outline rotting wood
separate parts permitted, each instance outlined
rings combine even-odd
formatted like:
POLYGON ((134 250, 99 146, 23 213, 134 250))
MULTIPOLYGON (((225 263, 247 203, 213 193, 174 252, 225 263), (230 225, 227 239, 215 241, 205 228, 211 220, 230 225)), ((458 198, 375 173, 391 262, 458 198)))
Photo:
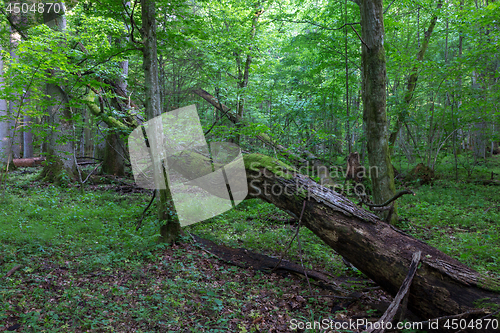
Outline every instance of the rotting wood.
POLYGON ((421 256, 421 252, 419 251, 414 254, 409 269, 408 273, 401 287, 393 301, 388 308, 384 314, 377 322, 380 325, 374 325, 365 332, 370 333, 383 333, 386 327, 388 327, 383 325, 392 321, 402 301, 405 297, 411 285, 414 276, 417 271, 418 264, 420 260, 421 256))
POLYGON ((412 287, 409 293, 408 308, 423 319, 432 318, 438 316, 453 315, 474 309, 478 301, 488 299, 487 303, 500 304, 500 281, 482 275, 456 260, 423 242, 380 220, 376 215, 360 208, 350 201, 332 190, 316 183, 308 177, 289 171, 283 171, 283 175, 275 174, 265 167, 252 168, 252 163, 259 163, 259 155, 246 156, 247 175, 250 188, 250 197, 257 197, 269 202, 284 210, 288 210, 299 216, 303 200, 307 199, 306 206, 302 223, 338 253, 392 295, 396 295, 407 273, 407 268, 412 260, 412 253, 422 251, 422 266, 415 276, 412 287), (280 194, 277 189, 282 189, 280 194))
POLYGON ((43 161, 45 161, 45 158, 43 157, 40 157, 36 158, 29 158, 17 159, 13 159, 13 164, 17 167, 28 167, 41 166, 43 161))
MULTIPOLYGON (((17 167, 31 167, 42 166, 44 161, 45 161, 45 157, 37 157, 33 158, 27 158, 13 159, 13 164, 17 167)), ((76 163, 79 165, 87 165, 100 163, 96 160, 98 159, 90 158, 85 158, 87 157, 78 160, 81 160, 76 163), (88 159, 92 159, 97 161, 88 161, 88 159)))

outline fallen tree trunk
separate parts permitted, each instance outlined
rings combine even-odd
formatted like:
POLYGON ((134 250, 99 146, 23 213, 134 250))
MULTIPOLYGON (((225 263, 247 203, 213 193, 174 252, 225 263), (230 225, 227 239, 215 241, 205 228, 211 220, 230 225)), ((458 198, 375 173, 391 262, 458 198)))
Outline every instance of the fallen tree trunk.
POLYGON ((421 265, 415 276, 409 292, 408 307, 424 320, 438 317, 463 313, 479 305, 479 302, 500 304, 500 281, 482 275, 456 260, 419 240, 382 221, 375 215, 358 207, 352 202, 330 189, 319 185, 308 177, 296 173, 290 170, 283 170, 273 159, 255 154, 244 156, 249 186, 249 197, 258 197, 284 210, 300 215, 304 199, 306 203, 302 223, 333 249, 392 295, 396 295, 408 272, 413 253, 422 251, 421 265))
MULTIPOLYGON (((321 186, 306 176, 300 174, 273 158, 258 154, 244 156, 249 191, 248 198, 260 198, 300 217, 303 207, 303 202, 306 201, 302 223, 319 237, 329 246, 392 295, 396 295, 408 272, 413 253, 421 251, 422 255, 421 265, 416 274, 409 291, 408 308, 424 320, 445 316, 461 314, 477 307, 487 307, 492 304, 500 305, 500 281, 480 274, 465 265, 423 242, 380 220, 376 215, 357 206, 349 200, 329 188, 321 186)), ((190 173, 189 168, 175 168, 176 162, 169 160, 169 165, 184 174, 190 173)), ((184 163, 198 166, 207 165, 206 173, 211 172, 210 162, 204 163, 184 163)), ((183 159, 206 158, 193 153, 190 157, 183 155, 183 159)), ((231 168, 227 164, 224 169, 231 168)))
MULTIPOLYGON (((301 215, 303 204, 306 200, 302 223, 319 237, 329 246, 392 295, 396 295, 408 272, 413 253, 421 251, 422 255, 421 266, 416 273, 409 291, 408 308, 425 320, 440 317, 458 315, 468 312, 477 314, 479 312, 470 310, 479 307, 496 309, 500 304, 500 281, 481 274, 425 243, 380 220, 376 215, 361 208, 334 191, 315 182, 308 177, 300 174, 273 158, 258 154, 251 154, 244 157, 249 189, 249 198, 260 198, 273 204, 283 210, 291 212, 297 216, 301 215)), ((188 152, 182 152, 182 163, 176 164, 174 155, 169 157, 168 165, 183 175, 190 175, 194 180, 196 175, 207 175, 213 171, 211 161, 205 156, 188 152), (188 165, 195 166, 189 169, 188 165)), ((490 325, 488 329, 473 329, 474 332, 492 332, 497 330, 490 325)), ((223 168, 228 169, 232 165, 227 165, 223 168)), ((211 99, 214 104, 220 104, 211 99)), ((209 193, 211 188, 205 188, 209 193)))
POLYGON ((27 158, 17 159, 13 159, 13 164, 17 167, 28 167, 41 166, 45 159, 44 157, 38 157, 34 158, 27 158))
MULTIPOLYGON (((29 158, 13 159, 13 164, 17 167, 31 167, 42 166, 44 161, 45 161, 45 157, 37 157, 33 158, 29 158)), ((99 162, 91 161, 87 161, 85 160, 91 159, 96 160, 93 158, 80 158, 84 160, 85 161, 77 161, 77 164, 80 165, 96 164, 99 162)))

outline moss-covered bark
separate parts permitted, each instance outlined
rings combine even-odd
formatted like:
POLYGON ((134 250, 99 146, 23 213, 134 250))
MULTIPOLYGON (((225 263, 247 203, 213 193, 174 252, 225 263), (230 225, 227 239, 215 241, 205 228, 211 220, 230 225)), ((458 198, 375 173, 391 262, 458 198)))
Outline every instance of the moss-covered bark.
POLYGON ((163 223, 160 228, 161 242, 172 244, 176 240, 180 233, 181 229, 178 217, 176 212, 171 193, 169 188, 165 189, 159 190, 158 211, 158 216, 159 220, 163 223))
POLYGON ((38 177, 41 180, 59 185, 65 184, 73 181, 77 179, 76 163, 73 161, 68 161, 69 158, 74 160, 74 156, 59 156, 59 154, 53 150, 49 150, 46 160, 43 163, 44 167, 43 167, 42 171, 38 177))
MULTIPOLYGON (((99 106, 95 102, 95 94, 91 89, 88 94, 83 98, 83 102, 88 106, 90 112, 104 122, 110 127, 125 130, 129 130, 131 126, 128 126, 122 122, 114 118, 103 113, 99 106)), ((137 126, 137 123, 132 125, 137 126)))
MULTIPOLYGON (((386 63, 385 52, 383 43, 384 33, 383 13, 382 0, 371 1, 367 0, 359 1, 361 17, 362 35, 363 42, 362 51, 362 62, 363 78, 362 89, 364 109, 363 116, 366 132, 368 156, 371 170, 376 170, 369 175, 372 181, 374 202, 378 204, 383 203, 395 195, 394 176, 389 152, 388 137, 388 125, 386 113, 386 63)), ((397 207, 395 203, 391 223, 397 222, 397 207)))
POLYGON ((274 158, 265 155, 259 154, 249 154, 244 156, 244 164, 246 169, 251 170, 256 170, 264 168, 270 171, 274 174, 278 175, 285 178, 290 178, 288 171, 295 171, 295 168, 284 163, 274 158))
MULTIPOLYGON (((171 244, 175 242, 181 231, 181 228, 178 217, 169 186, 167 185, 166 189, 158 190, 158 199, 157 203, 158 209, 158 218, 162 223, 160 230, 160 236, 161 234, 160 242, 171 244)), ((163 176, 165 180, 169 183, 168 175, 163 167, 163 176)))

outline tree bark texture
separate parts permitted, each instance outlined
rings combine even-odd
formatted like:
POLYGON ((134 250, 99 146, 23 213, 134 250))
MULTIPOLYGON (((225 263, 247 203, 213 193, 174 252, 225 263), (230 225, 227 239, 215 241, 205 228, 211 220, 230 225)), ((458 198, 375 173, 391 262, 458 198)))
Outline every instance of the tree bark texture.
MULTIPOLYGON (((362 46, 362 91, 364 108, 363 117, 366 128, 367 147, 370 169, 377 170, 371 175, 374 203, 379 204, 388 200, 395 195, 394 174, 389 153, 388 140, 388 126, 386 112, 386 60, 383 42, 384 38, 383 8, 382 0, 371 1, 363 0, 359 3, 360 7, 363 45, 362 46)), ((394 224, 397 220, 397 207, 395 203, 391 220, 394 224)))
MULTIPOLYGON (((69 99, 67 94, 62 86, 51 83, 46 85, 47 96, 49 96, 52 103, 48 108, 48 122, 51 126, 48 141, 46 162, 41 174, 42 178, 48 181, 58 183, 65 176, 71 179, 76 178, 76 160, 74 155, 73 126, 71 110, 68 105, 69 99)), ((63 32, 66 28, 66 18, 64 12, 64 4, 59 2, 62 9, 62 13, 48 12, 44 12, 43 16, 44 22, 49 28, 63 32)))
MULTIPOLYGON (((112 128, 112 132, 108 133, 106 140, 106 144, 103 167, 102 168, 104 173, 117 175, 118 176, 125 176, 125 171, 126 155, 127 155, 125 142, 119 132, 112 128)), ((121 74, 115 81, 112 86, 119 92, 118 96, 124 97, 128 96, 127 90, 128 86, 127 78, 129 70, 129 63, 127 59, 119 63, 121 74)), ((120 111, 127 107, 118 97, 111 98, 111 106, 117 110, 120 111)), ((118 45, 122 44, 123 40, 122 39, 118 39, 113 42, 118 45)), ((130 6, 130 2, 126 2, 124 6, 128 7, 130 6)))
POLYGON ((30 158, 34 157, 33 144, 33 135, 31 131, 30 126, 32 126, 32 121, 31 117, 27 116, 24 116, 24 120, 23 141, 23 158, 30 158))
POLYGON ((106 143, 104 153, 104 160, 103 164, 102 169, 105 174, 109 174, 119 176, 125 176, 125 158, 126 152, 125 145, 124 141, 121 136, 119 132, 111 132, 106 135, 106 143))
MULTIPOLYGON (((14 93, 13 95, 14 99, 9 100, 9 114, 14 117, 14 122, 16 127, 13 132, 12 145, 12 151, 13 159, 17 159, 21 157, 21 150, 23 138, 23 134, 22 126, 23 118, 22 114, 21 109, 23 103, 22 99, 25 96, 20 96, 14 93)), ((10 54, 12 61, 16 61, 20 58, 17 52, 17 48, 21 39, 21 34, 11 26, 10 29, 10 54)), ((26 23, 26 19, 22 20, 21 13, 16 13, 12 13, 10 18, 11 22, 17 25, 25 27, 26 23), (20 23, 23 22, 24 24, 20 23)))
MULTIPOLYGON (((109 132, 106 138, 106 144, 103 167, 103 171, 108 174, 111 174, 119 176, 125 176, 125 165, 127 152, 125 142, 120 134, 118 130, 112 129, 112 132, 109 132)), ((127 80, 121 77, 116 80, 115 85, 126 97, 127 95, 127 80)), ((118 110, 122 110, 124 107, 118 98, 114 97, 111 101, 111 105, 118 110)), ((124 77, 128 74, 128 61, 122 61, 119 65, 124 77)))
POLYGON ((460 314, 474 308, 478 300, 490 298, 484 302, 500 304, 500 282, 483 276, 442 252, 382 221, 375 215, 358 207, 350 201, 337 193, 314 182, 308 177, 292 172, 282 172, 275 160, 257 155, 245 155, 245 162, 249 186, 249 196, 258 197, 284 210, 290 211, 300 217, 304 199, 306 203, 302 223, 319 237, 328 245, 393 296, 397 293, 408 272, 413 253, 422 251, 422 265, 418 270, 410 288, 408 305, 410 309, 424 320, 443 316, 460 314))

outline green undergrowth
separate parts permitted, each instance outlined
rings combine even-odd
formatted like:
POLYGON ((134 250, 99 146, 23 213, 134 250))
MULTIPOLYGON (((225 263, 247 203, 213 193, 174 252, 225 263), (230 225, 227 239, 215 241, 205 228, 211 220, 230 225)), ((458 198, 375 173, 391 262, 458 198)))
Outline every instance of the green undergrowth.
MULTIPOLYGON (((57 187, 36 181, 37 173, 30 169, 21 168, 9 174, 5 195, 0 196, 0 323, 5 323, 1 328, 18 327, 21 332, 103 332, 107 331, 162 332, 206 331, 215 332, 255 332, 286 323, 291 317, 310 321, 328 317, 334 299, 291 299, 310 292, 303 280, 291 279, 241 269, 223 263, 193 245, 189 237, 183 238, 181 245, 171 248, 157 242, 159 226, 156 217, 154 204, 146 215, 140 230, 135 232, 136 224, 151 197, 148 193, 124 194, 115 191, 116 184, 133 183, 126 179, 114 181, 111 177, 100 177, 99 185, 87 186, 83 193, 76 187, 57 187), (8 278, 6 273, 19 266, 8 278), (291 304, 297 308, 286 308, 291 304)), ((453 171, 442 162, 436 171, 439 177, 431 184, 422 186, 417 182, 399 183, 399 188, 411 188, 417 195, 399 198, 400 228, 463 262, 487 276, 500 276, 500 187, 480 185, 466 178, 455 181, 453 171)), ((286 221, 291 217, 272 205, 253 199, 242 203, 234 209, 206 221, 189 226, 183 230, 228 246, 247 249, 277 257, 284 252, 296 231, 297 221, 286 221)), ((359 271, 346 269, 339 256, 310 231, 303 226, 299 232, 302 248, 302 259, 306 268, 325 271, 334 275, 359 276, 359 271)), ((283 257, 300 264, 299 250, 296 240, 283 257)), ((481 179, 487 179, 488 172, 500 173, 496 159, 488 162, 488 169, 479 174, 481 179)))
MULTIPOLYGON (((221 262, 192 244, 190 237, 182 238, 181 244, 171 248, 157 242, 159 228, 154 205, 146 215, 141 229, 136 233, 135 226, 150 198, 148 194, 119 194, 108 183, 94 187, 87 186, 83 194, 76 187, 56 187, 36 180, 37 173, 29 169, 20 169, 10 175, 5 196, 1 196, 0 227, 0 330, 13 329, 22 332, 226 332, 258 332, 261 327, 287 327, 291 317, 306 320, 319 320, 329 315, 332 299, 301 298, 310 292, 301 278, 289 278, 241 269, 221 262), (8 277, 7 272, 20 266, 8 277)), ((271 254, 280 252, 294 231, 289 225, 276 225, 265 221, 265 217, 278 212, 271 206, 253 200, 221 216, 187 229, 200 235, 233 245, 271 254), (232 237, 228 225, 234 226, 245 242, 232 237)), ((320 266, 324 262, 324 268, 341 272, 337 257, 304 228, 301 233, 306 267, 320 266)), ((297 250, 293 247, 290 251, 292 259, 297 250)), ((314 293, 325 293, 314 287, 314 293)))
POLYGON ((447 180, 436 180, 433 185, 426 185, 413 189, 417 197, 405 196, 400 199, 399 206, 399 215, 405 219, 400 226, 418 238, 424 240, 431 245, 469 265, 479 271, 489 271, 500 275, 500 192, 498 186, 488 186, 465 183, 457 183, 447 180))
MULTIPOLYGON (((484 159, 474 160, 471 152, 464 152, 456 156, 457 157, 456 161, 454 156, 450 154, 443 154, 436 160, 435 169, 437 179, 443 179, 453 181, 460 181, 486 179, 490 179, 493 173, 494 179, 500 179, 500 155, 496 155, 484 159)), ((425 160, 417 159, 411 164, 404 156, 397 156, 392 159, 392 163, 401 174, 406 175, 420 162, 427 164, 425 160)))
POLYGON ((27 264, 33 257, 52 257, 59 252, 66 258, 75 258, 91 271, 96 263, 108 263, 136 255, 150 247, 155 234, 148 229, 135 234, 132 222, 137 220, 147 202, 147 196, 139 194, 120 195, 113 191, 93 191, 87 190, 82 194, 79 189, 58 187, 35 181, 36 174, 19 174, 11 176, 12 181, 5 196, 0 199, 2 203, 0 217, 2 227, 0 231, 0 249, 3 254, 3 269, 18 264, 27 264), (28 257, 19 254, 30 255, 28 257))
POLYGON ((459 174, 458 182, 456 179, 453 156, 444 158, 436 169, 437 179, 430 184, 419 186, 418 182, 401 184, 412 189, 417 196, 403 196, 399 201, 399 214, 404 219, 400 227, 433 246, 481 272, 500 276, 500 185, 483 185, 480 180, 491 179, 491 174, 495 179, 500 180, 500 156, 496 156, 480 163, 475 167, 472 178, 467 178, 463 169, 459 174))

